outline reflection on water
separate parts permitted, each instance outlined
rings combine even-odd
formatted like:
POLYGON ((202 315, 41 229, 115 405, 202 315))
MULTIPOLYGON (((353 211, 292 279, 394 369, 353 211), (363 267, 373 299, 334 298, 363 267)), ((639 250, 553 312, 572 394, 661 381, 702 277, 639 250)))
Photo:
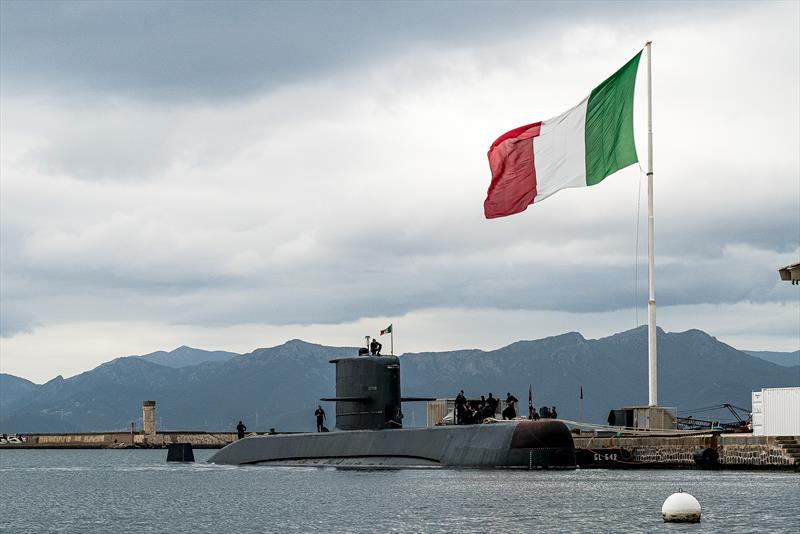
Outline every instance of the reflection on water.
POLYGON ((800 478, 797 473, 677 471, 622 471, 580 470, 565 472, 476 470, 360 470, 307 467, 223 466, 203 462, 215 451, 197 450, 195 464, 166 464, 166 450, 0 450, 0 532, 55 532, 311 532, 650 532, 657 531, 796 532, 800 526, 797 510, 800 478), (704 509, 700 525, 669 525, 661 522, 660 508, 665 498, 680 488, 696 496, 704 509))

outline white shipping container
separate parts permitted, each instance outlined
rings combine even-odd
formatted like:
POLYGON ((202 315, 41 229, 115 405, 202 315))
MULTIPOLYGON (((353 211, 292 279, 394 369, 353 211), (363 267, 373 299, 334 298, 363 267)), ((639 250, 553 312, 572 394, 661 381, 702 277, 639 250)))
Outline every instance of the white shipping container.
POLYGON ((765 388, 758 392, 753 392, 752 396, 753 406, 753 434, 768 436, 800 436, 800 387, 793 387, 789 388, 765 388))
POLYGON ((752 406, 751 410, 752 424, 752 430, 754 435, 764 435, 763 418, 762 391, 752 392, 752 406))

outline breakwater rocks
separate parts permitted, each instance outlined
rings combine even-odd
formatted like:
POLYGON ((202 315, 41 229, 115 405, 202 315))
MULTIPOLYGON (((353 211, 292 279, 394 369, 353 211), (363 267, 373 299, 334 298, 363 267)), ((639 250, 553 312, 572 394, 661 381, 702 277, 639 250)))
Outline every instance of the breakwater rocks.
POLYGON ((715 450, 713 466, 722 469, 744 468, 749 469, 800 469, 800 437, 777 437, 755 436, 748 434, 724 434, 718 435, 709 434, 677 437, 666 436, 622 437, 574 437, 575 447, 590 452, 588 467, 660 467, 693 468, 698 466, 694 454, 709 449, 715 450))

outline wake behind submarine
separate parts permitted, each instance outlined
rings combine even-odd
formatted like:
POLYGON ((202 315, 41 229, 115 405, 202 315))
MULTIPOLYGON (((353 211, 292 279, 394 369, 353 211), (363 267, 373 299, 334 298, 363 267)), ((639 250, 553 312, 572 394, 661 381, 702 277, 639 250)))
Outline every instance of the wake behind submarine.
POLYGON ((360 356, 331 360, 336 366, 336 397, 320 399, 336 402, 336 427, 332 432, 279 434, 246 437, 228 445, 209 458, 210 463, 239 465, 250 464, 379 468, 427 467, 575 469, 576 465, 574 442, 567 426, 558 420, 515 420, 483 424, 438 426, 426 428, 402 428, 401 402, 425 401, 429 398, 401 398, 400 361, 397 356, 360 356))

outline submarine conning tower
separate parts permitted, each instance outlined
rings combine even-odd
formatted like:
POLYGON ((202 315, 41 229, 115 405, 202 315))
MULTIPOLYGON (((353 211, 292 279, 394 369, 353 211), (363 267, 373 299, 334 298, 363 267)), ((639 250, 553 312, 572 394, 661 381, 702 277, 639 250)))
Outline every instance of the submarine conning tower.
POLYGON ((329 362, 336 365, 336 398, 322 398, 322 401, 336 401, 336 428, 340 430, 377 430, 395 428, 402 428, 401 394, 399 357, 393 356, 362 356, 336 359, 329 362))

